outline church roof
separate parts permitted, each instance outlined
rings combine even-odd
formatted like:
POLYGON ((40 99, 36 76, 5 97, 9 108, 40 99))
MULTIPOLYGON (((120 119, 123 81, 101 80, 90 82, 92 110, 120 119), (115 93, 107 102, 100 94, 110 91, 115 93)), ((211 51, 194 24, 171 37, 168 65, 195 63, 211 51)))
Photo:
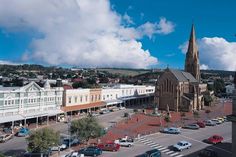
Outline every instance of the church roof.
POLYGON ((185 72, 183 71, 170 69, 170 70, 177 79, 178 81, 183 82, 188 82, 186 81, 193 82, 199 82, 196 80, 197 79, 193 77, 193 75, 187 72, 185 72))

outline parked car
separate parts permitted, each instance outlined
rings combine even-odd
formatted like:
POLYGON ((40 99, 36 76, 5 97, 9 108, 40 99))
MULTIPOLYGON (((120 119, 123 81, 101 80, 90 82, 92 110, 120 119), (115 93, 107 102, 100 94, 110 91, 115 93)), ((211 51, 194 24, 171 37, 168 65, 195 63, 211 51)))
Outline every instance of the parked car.
POLYGON ((223 123, 221 120, 215 119, 210 120, 214 122, 218 125, 223 123))
POLYGON ((104 151, 118 151, 120 149, 120 145, 116 143, 110 142, 103 144, 98 144, 98 148, 102 149, 104 151))
POLYGON ((74 137, 70 138, 64 138, 62 143, 66 145, 67 147, 76 145, 80 144, 80 140, 78 138, 74 137))
POLYGON ((182 151, 182 150, 191 148, 192 144, 186 141, 181 141, 177 143, 178 144, 173 145, 173 147, 175 150, 182 151))
POLYGON ((50 150, 53 151, 59 151, 60 150, 61 151, 66 149, 67 147, 67 145, 65 144, 59 144, 61 145, 51 147, 50 150))
POLYGON ((102 150, 99 148, 95 146, 89 146, 89 147, 82 149, 78 151, 80 154, 84 154, 86 156, 98 156, 102 154, 102 150))
POLYGON ((105 108, 102 109, 101 108, 99 113, 101 114, 105 114, 110 112, 109 109, 105 108))
POLYGON ((223 141, 223 137, 218 135, 214 135, 208 138, 208 142, 214 144, 221 143, 223 141))
POLYGON ((137 157, 161 157, 161 152, 157 149, 153 149, 151 150, 150 150, 146 152, 143 154, 136 156, 137 157))
POLYGON ((5 142, 13 138, 13 134, 0 134, 0 142, 5 142))
POLYGON ((30 132, 28 128, 26 128, 22 127, 22 129, 21 127, 17 134, 17 136, 22 137, 29 135, 29 131, 30 132))
POLYGON ((73 151, 75 152, 72 152, 66 155, 65 157, 84 157, 84 154, 81 154, 77 151, 73 151))
POLYGON ((125 110, 127 108, 122 106, 118 109, 121 110, 125 110))
POLYGON ((11 134, 12 133, 12 129, 9 127, 5 127, 4 129, 3 127, 3 132, 7 134, 11 134))
POLYGON ((204 149, 199 153, 198 157, 218 157, 217 153, 213 150, 208 148, 205 149, 204 149))
POLYGON ((206 126, 204 122, 200 121, 199 120, 196 124, 201 128, 205 128, 205 126, 206 126))
POLYGON ((187 125, 186 125, 182 128, 189 129, 199 129, 200 127, 196 124, 189 124, 187 125))
POLYGON ((91 116, 95 117, 100 115, 100 114, 96 112, 92 112, 91 115, 91 116))
POLYGON ((217 119, 223 123, 224 122, 225 122, 224 118, 220 117, 215 118, 217 119))
POLYGON ((121 145, 119 146, 129 147, 133 146, 134 142, 133 144, 134 141, 132 139, 128 139, 122 138, 124 139, 115 140, 114 143, 121 145))
POLYGON ((161 132, 165 133, 174 134, 180 134, 181 132, 179 128, 174 127, 170 127, 168 128, 164 128, 161 132))
POLYGON ((205 123, 206 126, 215 126, 217 124, 211 120, 206 120, 205 123))

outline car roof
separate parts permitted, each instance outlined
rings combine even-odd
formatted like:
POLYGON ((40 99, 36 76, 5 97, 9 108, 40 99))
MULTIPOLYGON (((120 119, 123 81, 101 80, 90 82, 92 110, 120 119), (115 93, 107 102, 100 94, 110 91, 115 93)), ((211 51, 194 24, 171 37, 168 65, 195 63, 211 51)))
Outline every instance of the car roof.
POLYGON ((150 154, 156 152, 161 152, 157 149, 153 149, 145 152, 148 154, 150 154))
POLYGON ((190 142, 184 141, 178 141, 181 143, 188 143, 190 142))

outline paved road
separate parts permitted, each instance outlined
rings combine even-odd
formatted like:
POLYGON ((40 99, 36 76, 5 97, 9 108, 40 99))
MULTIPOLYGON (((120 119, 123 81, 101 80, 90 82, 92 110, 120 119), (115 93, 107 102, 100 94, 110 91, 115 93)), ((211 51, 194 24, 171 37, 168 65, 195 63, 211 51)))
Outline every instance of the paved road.
POLYGON ((103 157, 121 157, 119 156, 133 157, 144 152, 153 148, 156 148, 162 151, 162 157, 181 157, 185 156, 190 157, 196 157, 200 150, 201 150, 207 147, 213 149, 218 153, 219 157, 231 156, 231 142, 232 144, 231 137, 232 134, 231 129, 231 122, 226 122, 226 123, 213 127, 207 127, 202 129, 196 130, 192 130, 182 129, 182 133, 179 135, 175 135, 165 134, 159 133, 145 137, 140 139, 136 142, 134 147, 130 148, 122 148, 119 152, 115 153, 111 152, 104 152, 103 157), (193 145, 190 149, 186 150, 184 150, 181 152, 177 152, 172 150, 172 145, 176 143, 181 140, 185 140, 189 142, 193 145), (213 135, 213 134, 217 134, 223 136, 224 140, 222 144, 213 145, 205 143, 204 140, 213 135))
MULTIPOLYGON (((27 143, 24 137, 14 137, 13 139, 8 141, 4 143, 0 143, 0 152, 9 154, 9 155, 18 153, 23 152, 25 151, 27 147, 27 143)), ((121 120, 124 114, 124 112, 131 112, 131 109, 126 109, 124 110, 120 110, 115 112, 111 112, 103 115, 99 115, 97 118, 99 122, 102 126, 107 127, 114 125, 115 123, 121 120)), ((58 131, 63 135, 68 135, 68 124, 64 123, 54 123, 56 124, 51 124, 49 127, 53 128, 54 130, 58 131)))

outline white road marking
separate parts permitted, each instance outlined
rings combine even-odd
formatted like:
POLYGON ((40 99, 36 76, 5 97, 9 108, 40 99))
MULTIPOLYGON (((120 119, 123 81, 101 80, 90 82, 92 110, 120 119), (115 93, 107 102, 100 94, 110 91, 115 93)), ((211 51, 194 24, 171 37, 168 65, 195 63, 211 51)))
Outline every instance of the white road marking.
POLYGON ((157 148, 155 149, 163 148, 163 146, 158 146, 154 148, 157 148))
POLYGON ((177 151, 176 153, 170 154, 171 157, 179 154, 177 151))
POLYGON ((167 154, 167 155, 173 153, 175 151, 171 151, 164 153, 167 154))
POLYGON ((166 149, 168 147, 164 147, 159 149, 160 151, 166 149))
POLYGON ((150 146, 156 143, 152 142, 147 144, 146 145, 150 146))
POLYGON ((151 147, 155 147, 160 145, 158 144, 153 144, 155 145, 151 145, 151 147))
POLYGON ((165 150, 160 151, 164 153, 168 151, 169 151, 169 149, 165 149, 165 150))
POLYGON ((182 157, 184 155, 181 154, 177 156, 175 157, 182 157))

